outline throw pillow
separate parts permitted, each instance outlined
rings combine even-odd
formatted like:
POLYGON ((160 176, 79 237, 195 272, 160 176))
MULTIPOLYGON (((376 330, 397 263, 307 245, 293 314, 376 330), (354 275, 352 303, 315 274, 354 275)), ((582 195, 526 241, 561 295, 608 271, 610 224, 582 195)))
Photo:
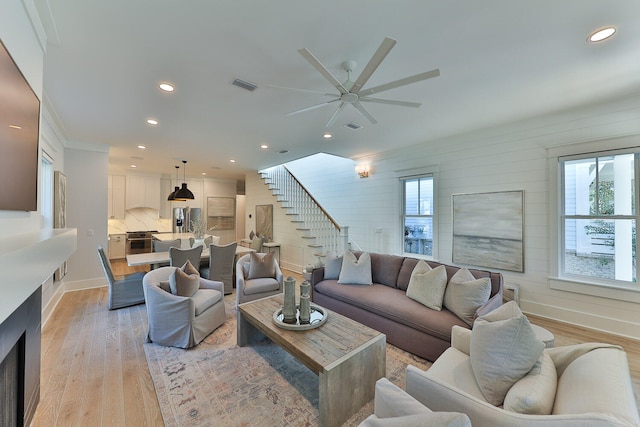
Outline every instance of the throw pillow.
POLYGON ((557 384, 557 373, 555 365, 551 358, 544 350, 541 356, 531 370, 511 387, 505 396, 503 409, 524 414, 543 415, 551 415, 555 399, 557 384))
POLYGON ((489 278, 476 279, 467 268, 461 268, 451 278, 446 288, 443 305, 470 326, 472 325, 475 317, 476 310, 488 301, 491 293, 491 283, 489 278))
POLYGON ((471 427, 471 422, 466 414, 454 412, 434 412, 430 413, 416 414, 390 418, 379 418, 371 416, 362 422, 358 427, 421 427, 428 426, 451 427, 471 427))
POLYGON ((327 252, 325 262, 324 279, 329 280, 337 280, 339 277, 341 271, 343 259, 342 255, 338 256, 335 252, 327 252))
POLYGON ((185 297, 192 297, 199 288, 200 280, 200 276, 193 274, 189 275, 179 268, 176 268, 173 273, 169 277, 169 283, 172 294, 185 297))
POLYGON ((183 266, 181 268, 182 271, 189 275, 190 275, 194 274, 199 276, 199 270, 193 266, 189 260, 187 260, 183 266))
POLYGON ((252 240, 253 240, 253 239, 255 236, 255 234, 253 230, 251 230, 249 234, 249 239, 252 240))
POLYGON ((270 252, 266 254, 262 257, 256 253, 252 252, 250 255, 250 262, 248 279, 263 278, 275 278, 276 274, 276 264, 274 252, 270 252))
POLYGON ((527 319, 513 300, 488 314, 477 319, 473 326, 470 343, 470 360, 473 374, 484 397, 491 404, 497 406, 502 405, 505 397, 510 388, 530 371, 537 361, 544 350, 544 343, 537 338, 527 319))
POLYGON ((422 259, 416 265, 411 275, 406 294, 411 299, 415 300, 431 309, 441 311, 445 291, 447 283, 447 275, 445 267, 441 265, 433 269, 422 259))
POLYGON ((372 285, 371 260, 369 252, 363 252, 358 260, 352 251, 346 251, 343 256, 343 260, 338 280, 338 283, 343 284, 372 285))

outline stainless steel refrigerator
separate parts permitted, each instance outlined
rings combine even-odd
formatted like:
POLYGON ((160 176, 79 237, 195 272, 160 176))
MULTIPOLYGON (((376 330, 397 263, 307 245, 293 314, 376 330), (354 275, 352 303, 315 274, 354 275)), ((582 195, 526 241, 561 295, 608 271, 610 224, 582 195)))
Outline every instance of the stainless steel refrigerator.
POLYGON ((193 231, 191 221, 196 223, 200 220, 201 216, 201 208, 181 207, 173 208, 173 233, 187 233, 193 231))

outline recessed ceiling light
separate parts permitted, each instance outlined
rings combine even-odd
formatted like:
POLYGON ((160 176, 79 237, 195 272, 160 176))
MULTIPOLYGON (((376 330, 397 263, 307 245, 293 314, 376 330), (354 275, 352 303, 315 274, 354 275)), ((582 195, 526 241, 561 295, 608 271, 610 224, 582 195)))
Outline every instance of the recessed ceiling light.
POLYGON ((229 162, 232 163, 236 163, 236 160, 234 159, 230 159, 229 162))
POLYGON ((130 166, 131 168, 135 168, 138 167, 134 164, 131 164, 130 166))
POLYGON ((267 149, 268 147, 268 145, 266 144, 261 144, 260 147, 262 149, 267 149))
POLYGON ((616 30, 614 27, 606 27, 601 29, 600 29, 591 34, 588 38, 588 41, 593 42, 599 42, 609 38, 615 34, 616 30))
POLYGON ((138 145, 137 148, 143 150, 147 148, 146 146, 142 145, 138 145))
POLYGON ((150 118, 146 120, 146 123, 150 125, 158 125, 159 122, 155 119, 150 118))
POLYGON ((206 174, 206 172, 201 172, 201 175, 205 176, 206 174))
POLYGON ((173 92, 175 89, 173 85, 169 83, 163 82, 165 83, 160 83, 159 86, 160 89, 166 92, 173 92))
POLYGON ((330 133, 325 133, 324 135, 323 133, 323 138, 326 139, 330 139, 334 136, 330 133))
POLYGON ((9 125, 9 129, 10 128, 18 130, 21 130, 22 128, 21 126, 17 125, 9 125))

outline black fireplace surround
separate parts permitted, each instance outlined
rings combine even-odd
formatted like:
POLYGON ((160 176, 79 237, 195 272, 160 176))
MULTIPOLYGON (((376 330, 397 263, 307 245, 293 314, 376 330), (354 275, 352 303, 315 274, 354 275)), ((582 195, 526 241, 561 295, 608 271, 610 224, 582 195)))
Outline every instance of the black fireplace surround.
POLYGON ((18 427, 29 426, 34 415, 40 396, 41 319, 41 311, 42 299, 41 286, 13 312, 0 326, 0 364, 6 369, 15 370, 11 372, 0 372, 1 377, 11 379, 4 386, 13 388, 14 392, 7 393, 7 390, 0 390, 0 394, 3 394, 3 401, 0 405, 0 426, 14 426, 18 427), (13 363, 1 363, 10 355, 13 363))

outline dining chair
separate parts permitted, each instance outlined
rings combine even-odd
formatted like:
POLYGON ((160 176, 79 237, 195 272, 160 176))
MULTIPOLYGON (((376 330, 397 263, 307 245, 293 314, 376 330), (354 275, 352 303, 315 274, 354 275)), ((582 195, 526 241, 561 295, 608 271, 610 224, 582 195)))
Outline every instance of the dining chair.
POLYGON ((194 248, 182 249, 174 247, 169 248, 170 262, 170 266, 177 267, 182 267, 188 259, 195 268, 200 265, 201 256, 203 248, 202 246, 198 246, 194 248))
POLYGON ((142 282, 145 272, 138 272, 127 275, 122 279, 116 280, 109 260, 103 248, 100 244, 97 249, 100 261, 106 277, 108 285, 108 309, 111 310, 130 306, 140 304, 145 302, 142 282))
POLYGON ((209 245, 210 254, 209 255, 209 264, 204 268, 200 268, 200 276, 215 281, 220 281, 224 283, 224 294, 229 294, 233 292, 233 273, 235 261, 237 242, 233 242, 226 245, 219 245, 213 244, 209 245))
POLYGON ((173 247, 180 248, 181 246, 181 240, 177 239, 169 241, 164 241, 156 239, 154 239, 153 242, 153 251, 156 252, 164 252, 169 251, 169 248, 173 247))

